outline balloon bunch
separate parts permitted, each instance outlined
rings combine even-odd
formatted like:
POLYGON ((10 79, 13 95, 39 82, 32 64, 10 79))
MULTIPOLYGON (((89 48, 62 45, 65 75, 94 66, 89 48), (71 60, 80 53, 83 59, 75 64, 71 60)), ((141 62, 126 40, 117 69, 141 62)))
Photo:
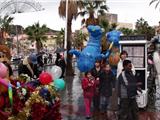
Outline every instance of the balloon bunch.
MULTIPOLYGON (((26 81, 26 83, 22 84, 19 82, 16 83, 16 93, 14 97, 10 94, 12 90, 10 90, 9 91, 9 95, 10 101, 11 101, 13 97, 13 101, 10 103, 13 103, 13 108, 14 114, 12 114, 9 118, 9 120, 24 119, 40 120, 44 119, 48 119, 61 120, 60 107, 60 100, 59 95, 57 91, 59 91, 64 90, 65 86, 65 82, 64 80, 60 78, 62 72, 61 68, 57 66, 53 66, 52 69, 48 70, 49 71, 44 71, 40 74, 38 79, 36 80, 30 81, 26 81)), ((10 85, 9 88, 10 89, 10 85)))
POLYGON ((62 90, 64 90, 65 86, 65 81, 61 78, 60 77, 62 73, 62 70, 59 66, 55 65, 50 69, 52 70, 48 70, 48 72, 52 77, 53 81, 52 84, 55 88, 57 91, 62 90))

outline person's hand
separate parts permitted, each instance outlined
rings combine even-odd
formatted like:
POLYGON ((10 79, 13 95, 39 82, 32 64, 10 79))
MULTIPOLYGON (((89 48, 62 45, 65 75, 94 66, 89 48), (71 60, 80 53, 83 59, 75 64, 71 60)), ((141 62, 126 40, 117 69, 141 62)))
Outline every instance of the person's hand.
POLYGON ((97 77, 96 80, 99 81, 99 77, 97 77))
POLYGON ((142 93, 142 89, 139 87, 136 89, 141 93, 142 93))
POLYGON ((91 82, 90 84, 89 82, 88 86, 92 86, 91 82))
POLYGON ((139 86, 142 85, 142 82, 137 82, 138 87, 139 86))

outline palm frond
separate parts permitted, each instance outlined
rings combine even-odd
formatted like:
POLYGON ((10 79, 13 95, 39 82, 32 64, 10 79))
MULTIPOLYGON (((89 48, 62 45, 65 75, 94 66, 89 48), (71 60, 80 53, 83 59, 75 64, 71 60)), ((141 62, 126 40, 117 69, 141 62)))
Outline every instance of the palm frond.
POLYGON ((104 10, 109 11, 109 7, 107 5, 103 5, 99 7, 101 8, 100 9, 104 10))
POLYGON ((159 1, 157 0, 153 0, 148 4, 150 5, 154 3, 155 1, 159 1))
POLYGON ((155 10, 157 8, 160 2, 160 0, 156 3, 155 10))

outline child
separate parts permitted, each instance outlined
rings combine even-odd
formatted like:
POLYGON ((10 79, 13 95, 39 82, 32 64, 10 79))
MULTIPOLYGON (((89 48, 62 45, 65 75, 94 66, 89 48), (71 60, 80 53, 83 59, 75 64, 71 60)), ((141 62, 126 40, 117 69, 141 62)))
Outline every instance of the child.
POLYGON ((94 95, 95 87, 95 80, 93 79, 95 79, 92 75, 90 71, 88 72, 87 73, 86 71, 85 76, 82 80, 82 86, 84 98, 85 107, 86 111, 86 119, 90 119, 91 117, 91 112, 90 108, 91 110, 91 105, 92 99, 94 95))

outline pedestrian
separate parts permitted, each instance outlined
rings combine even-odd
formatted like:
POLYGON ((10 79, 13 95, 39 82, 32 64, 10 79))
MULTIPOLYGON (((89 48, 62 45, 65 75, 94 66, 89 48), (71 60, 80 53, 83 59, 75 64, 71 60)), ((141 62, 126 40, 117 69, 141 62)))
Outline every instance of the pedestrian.
MULTIPOLYGON (((123 50, 120 54, 120 61, 118 62, 117 69, 117 76, 116 74, 117 78, 118 78, 118 77, 122 71, 123 67, 123 61, 126 59, 128 59, 128 55, 127 51, 123 50)), ((134 65, 132 63, 132 69, 134 76, 136 72, 135 71, 134 65)))
POLYGON ((62 54, 58 53, 57 52, 57 57, 55 63, 55 64, 61 68, 62 72, 62 73, 60 77, 60 78, 64 78, 65 68, 66 70, 66 64, 64 58, 64 56, 62 54))
POLYGON ((107 62, 104 66, 103 72, 100 78, 99 86, 100 98, 100 110, 102 114, 101 116, 104 117, 101 119, 107 119, 107 115, 108 117, 107 113, 108 109, 108 105, 110 104, 110 100, 109 102, 111 95, 112 97, 112 91, 116 90, 115 89, 115 77, 112 71, 111 72, 111 68, 109 64, 107 62))
POLYGON ((132 64, 130 60, 124 60, 123 63, 123 68, 124 68, 121 74, 119 75, 118 80, 118 95, 120 99, 120 105, 119 116, 119 120, 138 120, 138 106, 136 100, 137 90, 141 90, 140 89, 137 85, 137 81, 135 76, 134 75, 132 71, 132 64))
POLYGON ((89 72, 86 72, 84 78, 82 80, 82 86, 84 99, 85 109, 86 119, 91 119, 91 105, 94 94, 95 88, 95 79, 92 75, 90 70, 89 72))
POLYGON ((30 77, 32 78, 36 78, 39 77, 39 73, 40 74, 37 67, 37 55, 34 53, 30 54, 30 55, 25 57, 23 61, 19 64, 18 68, 18 72, 19 76, 21 74, 26 74, 30 77))
POLYGON ((94 97, 93 95, 93 107, 95 114, 95 115, 99 112, 100 108, 100 101, 99 86, 99 80, 100 82, 99 78, 100 80, 102 73, 101 62, 102 61, 98 60, 95 62, 95 66, 94 67, 91 71, 93 76, 94 76, 96 85, 94 97))
POLYGON ((48 58, 49 59, 48 63, 52 64, 53 60, 52 59, 52 54, 50 52, 48 58))

